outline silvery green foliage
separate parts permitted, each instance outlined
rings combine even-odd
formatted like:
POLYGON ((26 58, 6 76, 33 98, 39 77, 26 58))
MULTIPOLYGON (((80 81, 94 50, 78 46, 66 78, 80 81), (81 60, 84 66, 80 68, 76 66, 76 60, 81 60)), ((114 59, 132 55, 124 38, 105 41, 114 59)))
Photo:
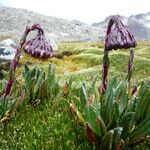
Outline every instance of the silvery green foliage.
POLYGON ((23 77, 25 81, 25 85, 24 83, 23 87, 25 90, 25 99, 32 104, 33 103, 38 100, 50 99, 54 99, 57 95, 59 92, 59 86, 57 80, 56 82, 55 68, 51 64, 48 69, 48 73, 46 75, 42 68, 36 67, 32 69, 29 69, 27 65, 24 65, 23 77))
POLYGON ((103 150, 107 149, 114 150, 118 149, 119 150, 125 149, 138 144, 142 142, 145 137, 145 140, 149 134, 150 136, 150 93, 149 82, 142 82, 138 88, 138 90, 133 95, 129 95, 132 93, 128 93, 128 81, 118 81, 117 77, 113 77, 109 82, 108 87, 104 95, 97 95, 97 90, 92 83, 90 88, 85 88, 85 86, 82 86, 81 95, 80 99, 81 103, 79 110, 74 104, 74 112, 76 112, 76 117, 80 121, 85 128, 88 139, 92 142, 99 145, 100 149, 103 150), (91 89, 95 89, 94 91, 91 89), (82 121, 81 119, 82 116, 82 121))

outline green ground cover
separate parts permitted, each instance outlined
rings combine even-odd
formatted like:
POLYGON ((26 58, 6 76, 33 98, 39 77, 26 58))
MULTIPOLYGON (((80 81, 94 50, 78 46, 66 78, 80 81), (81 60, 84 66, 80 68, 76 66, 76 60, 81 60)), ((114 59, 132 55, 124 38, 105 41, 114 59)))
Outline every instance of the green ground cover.
MULTIPOLYGON (((50 64, 54 64, 56 71, 56 79, 61 87, 59 93, 55 98, 49 99, 42 99, 40 105, 34 107, 24 101, 22 103, 17 109, 15 113, 7 125, 0 125, 0 149, 3 150, 48 150, 52 149, 61 150, 82 150, 86 149, 89 150, 98 148, 93 144, 92 144, 87 140, 85 132, 81 126, 74 123, 69 108, 70 100, 79 101, 78 90, 81 86, 84 81, 87 85, 91 84, 91 80, 94 79, 97 81, 97 87, 101 80, 102 68, 103 50, 103 46, 98 43, 85 42, 81 43, 63 43, 59 45, 59 50, 54 53, 56 53, 63 56, 63 59, 52 58, 45 61, 41 61, 32 58, 26 54, 22 54, 25 56, 19 61, 23 64, 30 62, 29 68, 33 68, 37 66, 41 67, 46 73, 50 64), (70 93, 65 97, 64 92, 65 81, 69 82, 70 78, 73 79, 71 88, 70 93), (69 56, 65 55, 64 51, 70 52, 69 56)), ((141 81, 150 80, 150 42, 139 42, 137 48, 135 48, 135 54, 133 74, 131 82, 134 84, 138 85, 141 81)), ((124 80, 126 77, 128 58, 129 54, 129 50, 119 50, 114 52, 110 52, 110 63, 111 63, 109 72, 110 76, 116 76, 120 79, 124 80)), ((21 79, 22 75, 23 67, 19 67, 16 74, 19 83, 24 85, 24 80, 21 79)), ((136 145, 135 149, 149 149, 150 142, 145 140, 145 143, 140 145, 136 145)))

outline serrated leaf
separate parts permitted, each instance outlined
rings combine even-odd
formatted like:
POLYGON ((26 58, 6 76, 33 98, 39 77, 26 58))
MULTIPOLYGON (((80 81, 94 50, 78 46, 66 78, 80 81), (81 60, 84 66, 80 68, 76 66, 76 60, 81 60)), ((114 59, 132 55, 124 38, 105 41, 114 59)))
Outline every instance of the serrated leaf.
POLYGON ((92 130, 96 135, 102 137, 102 135, 99 123, 97 123, 97 118, 100 117, 100 112, 97 110, 92 106, 89 106, 85 108, 85 117, 87 122, 89 123, 92 130))
POLYGON ((116 150, 118 145, 120 144, 121 140, 121 136, 123 129, 122 127, 117 127, 112 130, 114 130, 113 139, 112 149, 116 150))
POLYGON ((34 78, 36 73, 37 67, 33 68, 30 72, 30 77, 31 79, 34 78))
POLYGON ((115 99, 114 95, 115 97, 115 88, 117 84, 117 78, 115 77, 113 77, 110 81, 109 85, 106 92, 105 97, 105 99, 106 97, 105 102, 106 100, 105 105, 103 109, 104 109, 105 118, 103 119, 105 119, 105 123, 108 124, 109 120, 110 121, 113 104, 114 99, 115 101, 114 97, 115 99))
POLYGON ((126 108, 126 113, 131 112, 135 112, 138 100, 138 98, 136 97, 132 97, 128 103, 127 110, 126 108))
POLYGON ((101 150, 112 150, 113 138, 114 131, 112 130, 108 131, 108 132, 102 139, 101 146, 101 150))
POLYGON ((114 100, 110 114, 109 121, 107 125, 107 129, 109 129, 113 127, 118 126, 120 114, 119 109, 118 103, 115 101, 114 100))
POLYGON ((121 89, 120 93, 119 106, 119 110, 121 114, 126 108, 127 110, 128 100, 128 96, 127 87, 124 83, 120 88, 121 89))
POLYGON ((97 89, 96 86, 96 80, 93 80, 91 84, 91 86, 89 92, 91 95, 94 94, 96 89, 97 89))
POLYGON ((146 116, 145 112, 146 112, 147 107, 150 103, 150 89, 146 86, 149 86, 145 83, 146 84, 142 83, 140 90, 138 96, 139 94, 138 101, 136 109, 136 116, 137 120, 143 120, 146 116))
POLYGON ((24 73, 28 73, 26 72, 30 71, 29 67, 25 64, 23 65, 24 69, 24 73))
POLYGON ((71 76, 68 83, 68 87, 71 88, 73 81, 73 76, 71 76))
POLYGON ((129 136, 130 139, 129 140, 130 143, 136 142, 137 141, 144 137, 145 137, 150 134, 150 114, 148 117, 144 119, 144 121, 139 124, 131 133, 129 136))
POLYGON ((2 70, 1 71, 4 77, 4 79, 8 79, 10 74, 8 71, 2 70))
POLYGON ((122 120, 121 124, 123 128, 122 137, 124 139, 126 139, 129 135, 131 132, 135 124, 135 112, 129 112, 126 114, 125 115, 122 120))
POLYGON ((88 96, 85 85, 84 83, 81 88, 80 96, 80 100, 82 104, 83 107, 85 107, 86 103, 87 105, 88 96))
POLYGON ((85 125, 85 121, 83 117, 82 113, 79 112, 74 103, 74 101, 71 101, 70 106, 70 110, 73 116, 78 122, 78 123, 82 123, 80 124, 85 125))

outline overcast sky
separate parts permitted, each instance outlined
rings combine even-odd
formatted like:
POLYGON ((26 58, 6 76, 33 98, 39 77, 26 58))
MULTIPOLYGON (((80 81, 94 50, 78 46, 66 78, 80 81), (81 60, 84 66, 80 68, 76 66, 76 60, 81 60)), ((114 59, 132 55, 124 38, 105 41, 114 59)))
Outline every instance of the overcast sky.
POLYGON ((0 6, 7 6, 11 7, 22 8, 34 11, 43 14, 62 18, 79 20, 85 22, 89 24, 90 23, 102 21, 107 16, 116 14, 128 16, 141 13, 145 13, 150 12, 150 0, 0 0, 0 6))

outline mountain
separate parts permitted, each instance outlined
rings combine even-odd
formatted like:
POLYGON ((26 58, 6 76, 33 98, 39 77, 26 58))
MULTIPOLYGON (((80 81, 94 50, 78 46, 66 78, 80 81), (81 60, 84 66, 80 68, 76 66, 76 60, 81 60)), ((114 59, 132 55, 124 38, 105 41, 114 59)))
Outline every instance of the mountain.
MULTIPOLYGON (((122 21, 125 26, 135 35, 136 39, 145 40, 150 40, 150 11, 149 13, 143 14, 133 15, 129 17, 121 16, 118 15, 118 16, 122 21)), ((105 20, 101 22, 95 23, 92 24, 93 27, 99 28, 99 29, 101 32, 101 37, 104 37, 105 36, 106 28, 107 30, 107 26, 109 19, 113 16, 110 16, 105 19, 105 20)))
POLYGON ((30 26, 34 23, 39 23, 44 29, 46 35, 52 37, 54 40, 59 41, 89 41, 98 40, 98 38, 99 30, 96 28, 88 25, 79 21, 74 20, 70 20, 53 17, 49 16, 45 16, 34 12, 22 9, 11 8, 5 7, 0 7, 0 35, 5 35, 3 36, 12 35, 19 36, 23 33, 25 28, 27 25, 30 26))
MULTIPOLYGON (((18 39, 16 40, 20 39, 21 34, 23 33, 26 26, 30 26, 34 23, 40 23, 43 28, 47 37, 49 37, 55 40, 56 41, 96 41, 100 38, 104 39, 107 26, 108 22, 111 17, 111 16, 108 17, 103 21, 96 23, 91 24, 93 25, 88 25, 82 22, 75 20, 70 20, 53 17, 49 16, 45 16, 34 12, 22 9, 3 7, 0 6, 0 41, 2 37, 9 38, 14 37, 18 39)), ((133 15, 129 17, 121 16, 119 16, 123 22, 126 27, 135 35, 136 39, 145 40, 150 40, 150 11, 149 13, 133 15)))

